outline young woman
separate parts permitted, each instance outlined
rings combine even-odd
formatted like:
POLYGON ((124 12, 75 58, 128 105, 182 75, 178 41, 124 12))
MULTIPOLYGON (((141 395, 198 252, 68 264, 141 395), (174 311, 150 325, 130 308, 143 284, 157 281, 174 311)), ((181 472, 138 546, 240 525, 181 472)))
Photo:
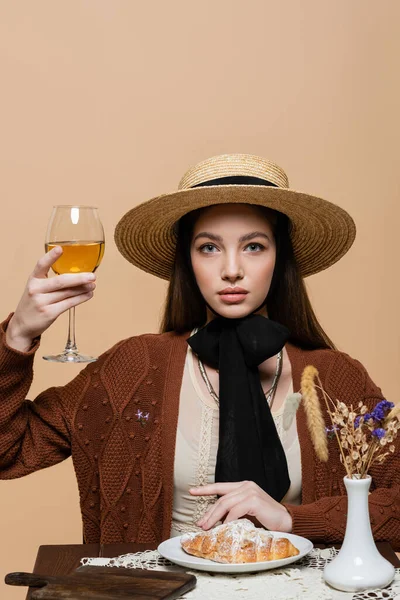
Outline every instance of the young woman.
MULTIPOLYGON (((205 160, 185 173, 177 192, 166 194, 139 205, 125 215, 116 228, 115 240, 122 255, 139 268, 170 281, 161 333, 137 335, 121 341, 80 372, 69 384, 44 390, 32 403, 25 399, 32 377, 33 360, 42 334, 61 313, 93 296, 94 276, 88 274, 64 275, 47 279, 46 274, 62 251, 56 247, 38 261, 18 306, 1 325, 0 362, 0 478, 18 478, 72 456, 79 487, 85 541, 106 543, 122 541, 158 542, 188 530, 207 529, 222 521, 248 516, 267 529, 298 533, 315 541, 336 542, 343 539, 347 501, 338 449, 332 444, 327 464, 317 460, 308 433, 302 404, 295 415, 287 411, 289 397, 299 391, 303 367, 314 364, 328 393, 352 404, 362 401, 372 408, 383 396, 362 365, 336 348, 316 320, 302 278, 329 267, 346 253, 355 238, 355 226, 347 212, 324 200, 289 189, 286 175, 276 164, 250 155, 224 155, 205 160)), ((397 451, 380 467, 370 469, 373 480, 369 501, 374 536, 400 548, 400 466, 397 451)))

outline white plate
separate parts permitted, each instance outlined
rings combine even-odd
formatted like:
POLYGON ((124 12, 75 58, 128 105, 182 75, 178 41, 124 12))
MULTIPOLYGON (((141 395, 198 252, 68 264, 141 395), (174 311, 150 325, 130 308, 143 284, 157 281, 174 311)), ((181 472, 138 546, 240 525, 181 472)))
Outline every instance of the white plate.
POLYGON ((292 557, 277 560, 254 562, 256 563, 234 563, 232 564, 220 563, 206 559, 196 557, 187 553, 182 549, 180 541, 182 536, 173 537, 161 543, 158 547, 158 552, 165 558, 178 565, 191 569, 214 572, 227 573, 242 573, 273 569, 284 566, 297 561, 303 557, 311 551, 313 547, 313 543, 309 540, 303 537, 293 534, 271 531, 276 537, 286 537, 300 551, 299 555, 292 557))

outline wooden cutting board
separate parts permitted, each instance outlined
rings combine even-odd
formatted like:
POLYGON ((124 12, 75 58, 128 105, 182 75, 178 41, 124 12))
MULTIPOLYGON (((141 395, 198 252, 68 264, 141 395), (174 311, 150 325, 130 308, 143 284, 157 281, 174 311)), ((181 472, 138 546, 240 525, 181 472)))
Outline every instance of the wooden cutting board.
POLYGON ((8 573, 5 578, 5 584, 29 586, 40 588, 32 592, 32 600, 99 600, 121 600, 125 599, 138 600, 170 600, 178 598, 185 593, 195 587, 197 578, 193 575, 175 572, 109 567, 83 566, 66 576, 49 576, 26 573, 8 573))

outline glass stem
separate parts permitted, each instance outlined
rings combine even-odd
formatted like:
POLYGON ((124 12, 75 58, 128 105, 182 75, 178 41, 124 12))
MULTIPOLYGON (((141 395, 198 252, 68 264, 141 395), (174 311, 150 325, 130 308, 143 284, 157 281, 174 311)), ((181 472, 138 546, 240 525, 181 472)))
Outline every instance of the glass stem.
POLYGON ((69 316, 68 337, 67 342, 65 348, 65 352, 70 353, 74 353, 78 351, 75 339, 75 307, 69 308, 69 316))

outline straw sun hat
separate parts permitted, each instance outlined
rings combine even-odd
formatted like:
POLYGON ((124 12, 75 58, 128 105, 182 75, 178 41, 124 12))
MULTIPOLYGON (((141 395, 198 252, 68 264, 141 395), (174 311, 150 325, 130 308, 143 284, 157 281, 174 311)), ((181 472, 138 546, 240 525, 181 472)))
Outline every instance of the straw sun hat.
POLYGON ((224 154, 207 159, 190 168, 183 176, 176 191, 160 195, 129 210, 121 219, 115 228, 115 242, 122 255, 138 268, 163 279, 169 280, 175 255, 176 235, 176 222, 186 213, 199 208, 217 204, 234 203, 243 203, 259 205, 285 213, 291 221, 291 238, 296 259, 303 277, 322 271, 338 261, 350 248, 355 238, 356 228, 353 220, 347 212, 338 206, 324 199, 290 189, 288 179, 281 167, 261 157, 245 154, 224 154))

